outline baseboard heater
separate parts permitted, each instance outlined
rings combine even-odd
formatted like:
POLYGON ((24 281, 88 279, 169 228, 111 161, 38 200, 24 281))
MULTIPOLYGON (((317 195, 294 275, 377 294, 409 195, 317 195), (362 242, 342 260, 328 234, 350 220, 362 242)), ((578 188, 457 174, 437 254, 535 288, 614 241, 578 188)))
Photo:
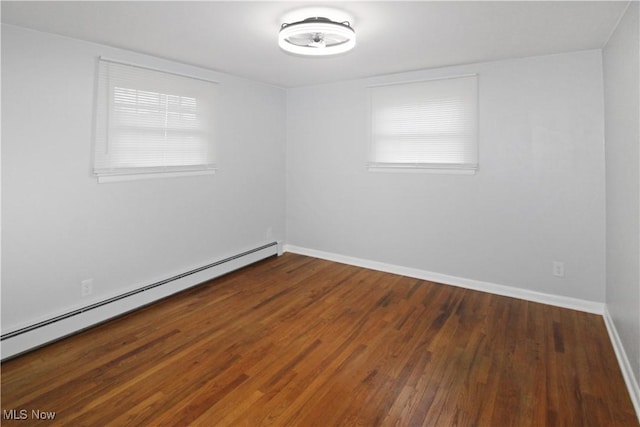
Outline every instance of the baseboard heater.
POLYGON ((1 357, 3 361, 91 327, 108 320, 140 308, 181 291, 218 277, 274 255, 280 255, 282 251, 279 243, 273 242, 177 275, 104 300, 4 334, 0 336, 1 357))

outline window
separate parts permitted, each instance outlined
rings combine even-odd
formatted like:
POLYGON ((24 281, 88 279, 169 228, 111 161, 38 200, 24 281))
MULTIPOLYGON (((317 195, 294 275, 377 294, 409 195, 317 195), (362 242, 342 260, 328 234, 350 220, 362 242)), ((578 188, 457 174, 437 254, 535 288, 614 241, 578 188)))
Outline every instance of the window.
POLYGON ((209 81, 101 59, 99 63, 94 162, 94 173, 100 182, 173 175, 188 175, 213 173, 215 169, 213 153, 213 112, 216 84, 209 81))
POLYGON ((404 170, 419 169, 474 173, 478 165, 477 134, 477 75, 460 77, 371 87, 371 142, 369 164, 369 170, 404 170))

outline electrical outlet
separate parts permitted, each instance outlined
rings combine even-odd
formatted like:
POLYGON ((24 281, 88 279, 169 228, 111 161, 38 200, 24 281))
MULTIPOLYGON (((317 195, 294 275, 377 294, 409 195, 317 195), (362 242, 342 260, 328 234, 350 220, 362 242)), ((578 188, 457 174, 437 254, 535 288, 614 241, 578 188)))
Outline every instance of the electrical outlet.
POLYGON ((554 276, 559 277, 564 277, 565 273, 565 269, 564 262, 556 261, 553 262, 552 272, 554 276))
POLYGON ((86 279, 81 281, 81 296, 84 297, 90 296, 93 292, 93 279, 86 279))

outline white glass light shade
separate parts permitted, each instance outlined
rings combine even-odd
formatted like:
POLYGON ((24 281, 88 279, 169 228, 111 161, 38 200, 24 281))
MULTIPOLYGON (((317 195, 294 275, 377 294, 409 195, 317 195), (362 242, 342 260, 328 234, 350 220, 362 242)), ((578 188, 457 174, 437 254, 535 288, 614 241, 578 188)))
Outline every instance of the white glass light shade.
POLYGON ((279 46, 284 50, 295 54, 316 56, 337 54, 346 52, 352 49, 356 43, 356 37, 355 32, 348 23, 339 23, 331 21, 325 18, 311 18, 292 24, 283 24, 279 34, 279 46))

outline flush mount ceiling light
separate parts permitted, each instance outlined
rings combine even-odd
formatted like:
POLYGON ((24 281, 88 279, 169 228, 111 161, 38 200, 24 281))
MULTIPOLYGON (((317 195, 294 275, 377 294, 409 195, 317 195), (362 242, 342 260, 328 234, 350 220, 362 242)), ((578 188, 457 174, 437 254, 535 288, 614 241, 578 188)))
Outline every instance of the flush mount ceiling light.
POLYGON ((296 22, 282 24, 279 34, 279 46, 284 50, 295 54, 316 56, 337 54, 346 52, 350 50, 355 46, 356 38, 355 32, 348 21, 340 22, 336 22, 327 18, 319 17, 312 17, 296 22))

